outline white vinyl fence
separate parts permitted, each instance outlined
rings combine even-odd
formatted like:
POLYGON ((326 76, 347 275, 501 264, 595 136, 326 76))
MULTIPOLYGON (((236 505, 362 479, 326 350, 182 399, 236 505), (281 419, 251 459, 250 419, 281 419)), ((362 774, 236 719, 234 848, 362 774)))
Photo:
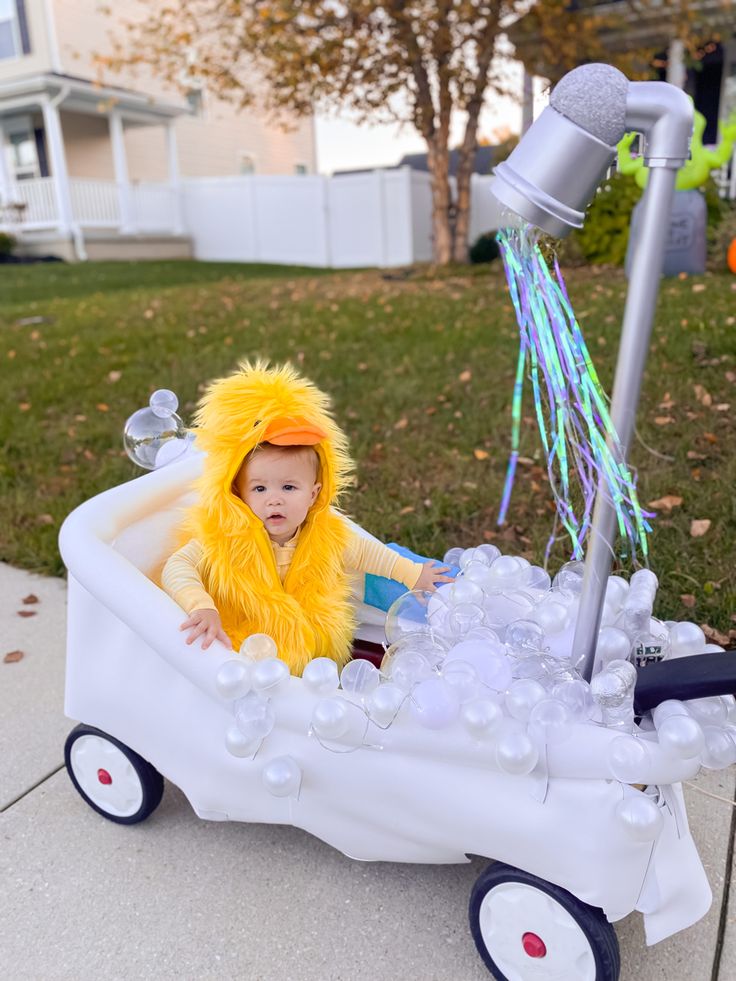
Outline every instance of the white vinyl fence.
MULTIPOLYGON (((192 238, 195 257, 202 260, 267 262, 329 267, 401 266, 432 259, 430 176, 407 168, 330 177, 312 176, 248 176, 188 179, 181 182, 184 232, 192 238)), ((496 211, 488 187, 491 177, 473 175, 470 242, 479 234, 496 228, 496 211)))

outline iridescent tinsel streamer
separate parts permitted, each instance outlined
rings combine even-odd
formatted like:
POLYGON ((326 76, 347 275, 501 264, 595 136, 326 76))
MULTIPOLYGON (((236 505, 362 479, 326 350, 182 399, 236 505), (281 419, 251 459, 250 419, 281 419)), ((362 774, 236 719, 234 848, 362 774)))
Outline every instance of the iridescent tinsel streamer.
MULTIPOLYGON (((608 410, 608 400, 601 386, 573 310, 556 259, 553 275, 540 251, 535 230, 529 228, 501 230, 497 236, 520 331, 520 344, 512 406, 512 442, 498 522, 505 521, 519 455, 523 379, 527 372, 532 386, 535 412, 547 463, 547 472, 556 503, 557 517, 571 538, 574 558, 582 558, 584 541, 591 525, 593 504, 599 488, 614 505, 619 535, 628 541, 632 557, 639 550, 645 560, 648 553, 647 534, 652 530, 647 520, 652 515, 640 509, 635 478, 627 464, 608 410), (574 483, 580 488, 581 503, 575 508, 570 495, 574 483)), ((547 546, 547 556, 555 539, 551 536, 547 546)))

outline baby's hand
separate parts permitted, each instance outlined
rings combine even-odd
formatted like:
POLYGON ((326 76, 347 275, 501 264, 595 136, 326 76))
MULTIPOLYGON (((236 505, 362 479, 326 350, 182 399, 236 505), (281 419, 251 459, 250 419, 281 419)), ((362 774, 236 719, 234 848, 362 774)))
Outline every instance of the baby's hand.
POLYGON ((186 640, 186 644, 191 644, 199 637, 204 635, 201 649, 206 650, 215 639, 220 640, 228 648, 232 647, 231 642, 223 630, 219 613, 214 609, 200 609, 193 611, 181 625, 180 630, 189 630, 186 640))
POLYGON ((423 565, 422 571, 414 587, 414 590, 433 591, 436 589, 436 583, 445 583, 455 581, 453 576, 444 575, 449 571, 449 566, 439 566, 432 562, 428 562, 423 565))

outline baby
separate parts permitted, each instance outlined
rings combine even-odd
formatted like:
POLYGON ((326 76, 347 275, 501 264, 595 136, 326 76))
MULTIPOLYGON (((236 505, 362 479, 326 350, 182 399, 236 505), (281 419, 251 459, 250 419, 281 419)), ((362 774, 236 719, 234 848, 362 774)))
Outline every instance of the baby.
POLYGON ((408 589, 433 590, 436 583, 452 581, 447 568, 405 559, 378 541, 360 534, 335 507, 351 470, 346 438, 331 419, 327 398, 288 366, 274 369, 245 363, 237 373, 210 386, 197 415, 197 441, 208 453, 199 488, 199 502, 189 513, 185 528, 188 541, 165 563, 162 585, 188 615, 182 626, 189 644, 201 637, 204 650, 217 638, 230 647, 252 633, 267 633, 275 639, 281 658, 298 674, 313 656, 330 656, 342 665, 349 657, 355 617, 350 599, 351 574, 368 573, 398 580, 408 589))

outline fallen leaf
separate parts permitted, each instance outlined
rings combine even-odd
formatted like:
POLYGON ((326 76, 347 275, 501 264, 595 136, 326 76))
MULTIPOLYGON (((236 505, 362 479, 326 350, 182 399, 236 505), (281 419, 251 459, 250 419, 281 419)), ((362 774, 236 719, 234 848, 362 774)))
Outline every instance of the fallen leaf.
POLYGON ((712 444, 715 444, 719 441, 716 435, 710 432, 703 432, 703 437, 706 441, 712 444))
POLYGON ((681 594, 680 597, 682 604, 688 608, 693 608, 696 603, 696 597, 692 594, 681 594))
POLYGON ((103 403, 97 403, 96 406, 97 410, 101 412, 107 412, 109 411, 109 407, 107 404, 103 403))
POLYGON ((656 416, 654 419, 655 424, 659 426, 669 425, 675 421, 672 417, 668 416, 656 416))
POLYGON ((694 392, 697 400, 704 406, 709 407, 712 403, 712 397, 708 392, 703 385, 695 384, 694 387, 694 392))
POLYGON ((414 512, 415 508, 412 506, 407 506, 403 508, 398 512, 402 515, 408 514, 414 512))
POLYGON ((701 624, 700 626, 706 637, 709 641, 725 647, 730 641, 729 635, 723 633, 712 627, 708 624, 701 624))
POLYGON ((29 410, 31 407, 31 403, 27 402, 22 402, 18 404, 18 406, 19 410, 24 412, 29 410))
POLYGON ((697 283, 692 285, 692 292, 697 293, 703 292, 706 288, 706 285, 702 283, 697 283))
POLYGON ((462 371, 458 377, 459 382, 469 382, 472 377, 472 372, 469 370, 462 371))
POLYGON ((671 511, 675 507, 681 506, 683 502, 683 498, 675 495, 665 495, 667 496, 648 502, 647 506, 659 510, 671 511))
POLYGON ((13 650, 4 655, 3 659, 4 663, 14 663, 20 661, 24 656, 24 652, 20 650, 13 650))
POLYGON ((16 612, 20 617, 27 618, 35 616, 37 611, 33 610, 20 610, 16 612))
POLYGON ((397 421, 394 425, 394 429, 400 430, 406 428, 408 425, 408 417, 403 417, 397 421))
POLYGON ((36 595, 31 593, 22 599, 22 603, 27 605, 31 605, 39 603, 39 599, 36 595))
POLYGON ((688 450, 687 453, 687 458, 693 460, 697 460, 701 461, 707 459, 707 456, 692 450, 688 450))
POLYGON ((730 410, 730 403, 719 403, 714 406, 715 410, 721 412, 725 412, 730 410))
POLYGON ((483 530, 483 539, 486 541, 491 541, 497 538, 497 533, 493 531, 487 530, 483 530))
POLYGON ((485 460, 489 458, 489 453, 484 450, 475 448, 473 452, 476 459, 480 461, 485 460))
POLYGON ((712 523, 710 519, 692 519, 690 527, 690 533, 691 537, 701 537, 705 535, 710 528, 712 523))
POLYGON ((54 519, 52 515, 44 513, 37 516, 36 521, 38 524, 45 525, 50 525, 54 524, 54 519))
POLYGON ((113 383, 119 381, 122 376, 121 371, 113 370, 108 373, 107 378, 108 382, 113 383))

